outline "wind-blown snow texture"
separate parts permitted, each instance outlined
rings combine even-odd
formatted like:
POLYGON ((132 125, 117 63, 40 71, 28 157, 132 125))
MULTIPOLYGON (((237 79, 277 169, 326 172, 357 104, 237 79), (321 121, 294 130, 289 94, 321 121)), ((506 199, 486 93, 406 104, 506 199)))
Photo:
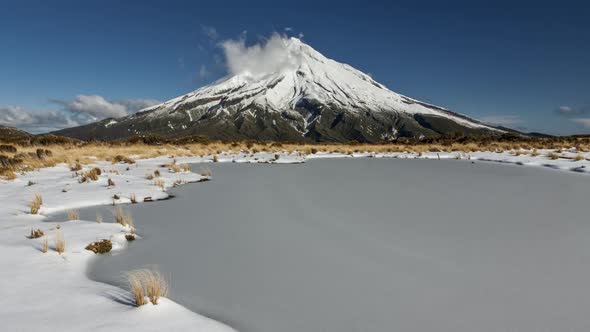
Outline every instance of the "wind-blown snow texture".
MULTIPOLYGON (((137 114, 116 120, 107 119, 95 124, 59 131, 58 134, 80 138, 114 139, 136 135, 159 134, 165 136, 180 136, 192 134, 201 134, 220 139, 245 139, 332 141, 349 141, 374 142, 404 137, 434 136, 455 131, 501 133, 502 131, 480 123, 465 116, 395 93, 365 74, 348 65, 329 59, 298 39, 275 36, 266 43, 273 46, 271 54, 280 60, 268 65, 269 72, 261 67, 260 60, 255 64, 248 63, 247 58, 237 63, 229 61, 228 66, 235 75, 159 105, 148 108, 137 114)), ((231 56, 232 52, 239 52, 239 45, 226 45, 226 55, 231 56)))

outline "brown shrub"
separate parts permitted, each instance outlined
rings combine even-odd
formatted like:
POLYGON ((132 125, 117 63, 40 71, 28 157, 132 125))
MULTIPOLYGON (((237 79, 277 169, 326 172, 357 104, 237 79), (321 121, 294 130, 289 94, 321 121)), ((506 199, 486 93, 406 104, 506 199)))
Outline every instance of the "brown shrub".
POLYGON ((128 157, 122 155, 118 155, 113 158, 112 163, 114 164, 124 162, 122 163, 133 164, 136 162, 134 160, 128 157))
POLYGON ((108 187, 114 187, 115 185, 114 181, 110 178, 108 178, 108 187))
POLYGON ((80 171, 82 169, 82 165, 78 162, 77 161, 74 165, 70 166, 70 170, 74 172, 80 171))
POLYGON ((13 153, 17 153, 17 149, 16 147, 12 145, 7 145, 3 144, 1 145, 0 146, 0 152, 13 153))
POLYGON ((135 240, 136 239, 135 235, 131 234, 126 234, 125 236, 126 240, 130 242, 135 240))
POLYGON ((39 238, 43 236, 44 236, 44 232, 40 229, 31 228, 30 234, 28 238, 33 239, 39 238))
POLYGON ((103 240, 95 242, 92 243, 85 247, 85 249, 93 252, 96 254, 102 254, 110 252, 112 248, 112 243, 111 241, 107 239, 103 239, 103 240))

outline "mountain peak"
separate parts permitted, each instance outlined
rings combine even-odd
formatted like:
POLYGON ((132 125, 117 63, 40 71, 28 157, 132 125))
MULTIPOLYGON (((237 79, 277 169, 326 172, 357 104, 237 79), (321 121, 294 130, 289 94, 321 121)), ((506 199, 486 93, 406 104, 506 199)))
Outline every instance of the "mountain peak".
MULTIPOLYGON (((349 65, 329 59, 297 38, 285 38, 275 34, 263 44, 248 47, 241 41, 229 41, 222 44, 225 52, 227 65, 230 75, 214 83, 131 116, 96 126, 96 136, 121 137, 136 135, 158 134, 165 136, 180 136, 190 134, 200 134, 223 139, 301 140, 326 141, 350 141, 373 142, 395 139, 399 137, 417 137, 434 136, 457 131, 473 133, 500 133, 504 131, 487 126, 465 116, 393 92, 367 75, 349 65)), ((60 132, 67 135, 70 130, 60 132)))

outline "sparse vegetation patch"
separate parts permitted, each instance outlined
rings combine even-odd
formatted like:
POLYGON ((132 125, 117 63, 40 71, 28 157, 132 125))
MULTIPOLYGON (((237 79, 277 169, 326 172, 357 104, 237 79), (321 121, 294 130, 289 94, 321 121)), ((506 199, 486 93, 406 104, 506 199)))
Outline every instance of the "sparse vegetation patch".
POLYGON ((102 254, 110 252, 112 249, 112 243, 111 241, 107 239, 103 239, 103 240, 91 243, 84 249, 94 252, 96 254, 102 254))

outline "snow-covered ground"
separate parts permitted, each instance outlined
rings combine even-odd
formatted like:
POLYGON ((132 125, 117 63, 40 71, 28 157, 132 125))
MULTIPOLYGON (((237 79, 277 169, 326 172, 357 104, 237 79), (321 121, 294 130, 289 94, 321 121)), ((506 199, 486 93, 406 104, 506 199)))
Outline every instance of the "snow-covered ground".
MULTIPOLYGON (((134 194, 140 204, 147 196, 154 200, 167 198, 168 194, 145 176, 159 170, 166 187, 200 181, 203 177, 198 174, 187 172, 174 173, 162 166, 172 162, 173 158, 162 157, 138 161, 134 164, 113 164, 98 161, 93 165, 84 166, 84 172, 98 166, 103 171, 98 181, 81 183, 66 164, 19 175, 15 181, 0 181, 0 309, 1 329, 7 331, 59 330, 63 331, 138 330, 146 331, 177 330, 206 331, 234 331, 231 328, 195 313, 165 298, 156 307, 150 304, 137 308, 131 305, 126 291, 112 286, 92 281, 85 276, 85 269, 95 254, 83 248, 91 242, 102 239, 112 239, 116 251, 126 247, 125 235, 129 229, 113 222, 113 216, 102 216, 105 222, 87 221, 65 221, 58 224, 46 222, 46 215, 66 210, 96 205, 113 204, 113 197, 117 196, 115 204, 129 203, 134 194), (42 253, 42 238, 34 239, 26 238, 32 228, 39 228, 47 235, 50 251, 42 253), (54 249, 54 239, 58 225, 66 240, 66 252, 60 255, 54 249), (43 201, 39 215, 30 215, 28 205, 36 193, 42 195, 43 201), (115 186, 108 187, 108 178, 114 180, 115 186)), ((263 153, 252 155, 244 153, 236 155, 219 154, 218 162, 285 163, 303 163, 307 158, 346 157, 407 158, 448 158, 490 161, 551 168, 590 174, 590 153, 585 153, 586 160, 578 161, 562 158, 553 160, 547 157, 548 151, 540 151, 538 156, 485 152, 463 153, 425 153, 355 154, 351 156, 340 154, 323 154, 305 155, 298 153, 269 154, 263 153)), ((212 163, 212 157, 177 158, 177 163, 212 163)), ((563 157, 573 158, 577 151, 562 152, 563 157)), ((136 220, 135 226, 141 230, 141 220, 136 220)))

